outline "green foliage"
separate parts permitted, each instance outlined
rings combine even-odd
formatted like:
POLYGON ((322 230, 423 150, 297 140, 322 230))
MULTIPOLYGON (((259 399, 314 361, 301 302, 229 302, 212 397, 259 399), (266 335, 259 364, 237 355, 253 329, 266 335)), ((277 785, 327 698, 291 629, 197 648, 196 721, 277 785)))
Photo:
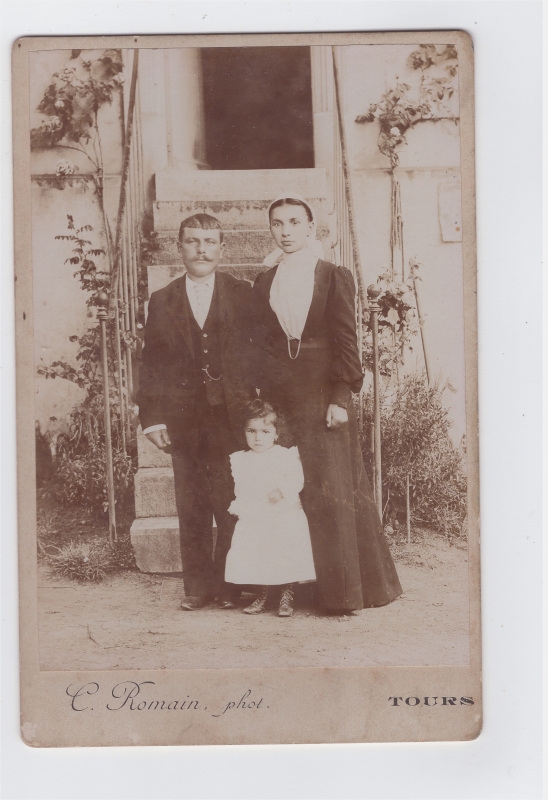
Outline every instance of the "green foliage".
MULTIPOLYGON (((406 519, 406 475, 410 475, 410 502, 413 523, 432 528, 449 536, 458 537, 464 535, 467 507, 467 482, 463 467, 465 450, 463 442, 460 447, 455 446, 450 435, 451 423, 447 409, 443 406, 442 397, 445 388, 437 384, 428 386, 424 376, 411 375, 403 379, 391 396, 385 393, 381 400, 381 442, 383 489, 383 503, 386 508, 384 517, 402 522, 406 519)), ((363 443, 364 455, 371 474, 373 467, 369 433, 373 419, 373 399, 371 391, 364 396, 363 415, 363 443)))
MULTIPOLYGON (((100 330, 98 322, 81 336, 71 335, 69 341, 78 343, 77 366, 64 361, 55 361, 48 365, 40 363, 36 372, 46 379, 65 379, 77 384, 85 393, 83 400, 74 407, 69 416, 67 432, 60 434, 57 440, 57 456, 52 477, 48 484, 49 493, 59 501, 70 506, 81 506, 87 510, 105 512, 108 508, 106 469, 105 437, 100 330)), ((122 508, 131 501, 133 494, 133 477, 136 467, 135 441, 134 436, 128 444, 128 452, 124 449, 122 437, 121 402, 126 387, 120 387, 114 341, 116 321, 110 318, 107 322, 107 357, 108 365, 115 494, 117 504, 122 508)), ((96 260, 104 255, 104 250, 94 246, 88 234, 94 231, 90 224, 76 228, 72 215, 67 215, 69 234, 57 236, 56 239, 73 243, 72 255, 65 262, 77 267, 74 273, 83 291, 88 292, 87 307, 97 306, 96 292, 110 290, 110 273, 97 267, 96 260)), ((135 346, 132 337, 126 333, 125 346, 135 346)), ((136 422, 132 420, 134 434, 136 422)))
MULTIPOLYGON (((102 382, 100 340, 100 330, 98 324, 88 329, 82 336, 72 335, 68 337, 70 342, 78 342, 79 348, 76 357, 78 368, 65 361, 55 361, 48 365, 41 363, 37 369, 38 374, 47 379, 63 378, 72 382, 85 389, 90 398, 102 393, 102 382)), ((85 304, 89 307, 97 306, 96 292, 110 292, 111 272, 97 268, 96 259, 105 256, 104 250, 94 246, 90 239, 84 238, 82 234, 94 232, 89 224, 76 229, 72 215, 67 215, 69 234, 57 235, 54 239, 73 243, 72 255, 64 261, 78 268, 73 274, 78 280, 83 291, 89 294, 85 304)), ((108 319, 106 323, 107 331, 107 350, 109 371, 116 385, 118 378, 116 368, 116 357, 114 344, 115 330, 115 319, 108 319)), ((116 410, 119 406, 119 393, 117 388, 111 386, 111 402, 116 410)), ((124 332, 122 336, 125 345, 134 349, 136 340, 131 334, 124 332)), ((120 313, 125 313, 125 303, 119 302, 120 313)))
POLYGON ((53 575, 81 582, 101 582, 109 572, 113 571, 114 567, 110 545, 103 539, 98 537, 87 542, 79 543, 71 542, 61 547, 55 554, 47 556, 47 563, 53 575))
POLYGON ((82 290, 91 293, 87 301, 88 307, 96 305, 94 293, 101 291, 109 292, 111 281, 110 271, 98 270, 93 258, 105 256, 105 252, 102 248, 92 247, 92 243, 89 239, 81 237, 83 233, 92 233, 94 228, 89 224, 76 229, 72 215, 67 215, 67 228, 70 233, 55 236, 56 240, 72 242, 74 245, 71 256, 66 259, 64 263, 73 265, 79 268, 74 273, 74 277, 79 279, 82 290))
MULTIPOLYGON (((379 332, 379 367, 381 375, 390 377, 399 366, 403 365, 405 348, 412 352, 413 348, 410 342, 419 329, 413 286, 413 274, 405 281, 391 280, 389 274, 381 274, 378 279, 377 283, 382 292, 377 299, 380 308, 378 320, 379 332)), ((364 366, 372 372, 373 364, 372 339, 371 335, 372 329, 370 314, 366 311, 363 316, 364 342, 363 352, 364 366)))
POLYGON ((451 44, 439 50, 435 45, 420 45, 419 49, 411 54, 408 62, 411 69, 422 71, 418 95, 414 95, 410 86, 402 81, 382 95, 379 102, 370 105, 366 113, 358 116, 355 121, 361 124, 379 121, 380 127, 378 145, 380 152, 389 157, 392 169, 399 164, 398 149, 406 143, 405 135, 410 128, 421 122, 448 119, 457 124, 458 118, 452 108, 452 99, 456 89, 455 78, 457 74, 457 49, 451 44), (438 75, 431 75, 427 71, 433 67, 438 67, 438 75))
MULTIPOLYGON (((97 401, 90 410, 84 403, 80 404, 71 412, 69 432, 58 437, 55 471, 48 485, 48 492, 59 501, 70 506, 79 506, 90 512, 100 510, 105 513, 108 509, 108 501, 106 481, 106 461, 104 439, 104 425, 102 408, 97 401)), ((114 425, 113 432, 117 432, 113 442, 113 459, 115 498, 118 506, 123 507, 133 500, 133 477, 136 468, 135 457, 126 453, 122 448, 119 436, 119 425, 114 425)))
POLYGON ((97 113, 102 104, 112 102, 114 91, 119 90, 124 79, 121 74, 123 67, 120 50, 108 49, 97 59, 88 62, 81 58, 81 51, 72 50, 70 62, 61 72, 55 73, 36 110, 45 115, 39 127, 31 130, 31 149, 40 149, 61 146, 81 150, 98 169, 100 165, 100 154, 93 149, 97 143, 97 113))

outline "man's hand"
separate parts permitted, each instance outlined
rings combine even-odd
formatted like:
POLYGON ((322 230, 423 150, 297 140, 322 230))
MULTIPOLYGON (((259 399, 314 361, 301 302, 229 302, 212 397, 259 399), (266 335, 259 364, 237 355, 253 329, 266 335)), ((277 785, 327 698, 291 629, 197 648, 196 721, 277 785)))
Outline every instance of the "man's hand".
POLYGON ((283 499, 283 495, 279 489, 275 489, 275 490, 271 492, 267 495, 268 497, 269 503, 273 504, 277 503, 283 499))
POLYGON ((161 429, 150 432, 146 434, 147 438, 160 450, 164 451, 171 445, 171 441, 168 434, 166 429, 161 429))
POLYGON ((341 426, 348 422, 348 415, 347 410, 335 404, 330 404, 327 411, 326 422, 328 428, 336 428, 341 426))

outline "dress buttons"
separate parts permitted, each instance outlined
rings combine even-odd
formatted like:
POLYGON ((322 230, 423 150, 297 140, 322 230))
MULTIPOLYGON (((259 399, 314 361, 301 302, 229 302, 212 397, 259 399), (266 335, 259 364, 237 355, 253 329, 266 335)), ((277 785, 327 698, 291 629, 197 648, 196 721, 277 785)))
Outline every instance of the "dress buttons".
POLYGON ((206 349, 205 348, 203 352, 205 353, 208 353, 208 350, 206 349))
POLYGON ((207 338, 207 333, 203 333, 203 337, 206 338, 207 338))

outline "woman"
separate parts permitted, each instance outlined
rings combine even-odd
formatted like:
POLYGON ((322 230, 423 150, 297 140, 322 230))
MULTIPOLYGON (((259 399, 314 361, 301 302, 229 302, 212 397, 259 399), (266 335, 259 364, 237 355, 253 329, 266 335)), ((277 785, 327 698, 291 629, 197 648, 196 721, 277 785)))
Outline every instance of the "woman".
POLYGON ((301 197, 280 197, 270 205, 268 212, 270 229, 278 249, 264 260, 266 265, 276 264, 258 276, 254 286, 254 302, 260 359, 258 382, 262 397, 278 406, 288 421, 293 444, 298 446, 306 478, 301 500, 309 522, 320 604, 327 610, 345 612, 387 604, 400 595, 402 591, 364 469, 352 397, 362 386, 363 376, 357 344, 354 301, 355 289, 351 272, 319 258, 321 244, 315 238, 315 222, 312 208, 301 197))

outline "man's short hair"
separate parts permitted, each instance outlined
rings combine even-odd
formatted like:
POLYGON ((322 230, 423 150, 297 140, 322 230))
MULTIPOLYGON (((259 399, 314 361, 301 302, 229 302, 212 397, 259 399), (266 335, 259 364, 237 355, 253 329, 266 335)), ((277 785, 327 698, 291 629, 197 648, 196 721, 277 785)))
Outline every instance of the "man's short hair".
POLYGON ((181 223, 179 231, 179 241, 181 242, 184 237, 184 228, 210 230, 220 230, 220 241, 223 242, 223 231, 220 221, 216 218, 208 214, 202 213, 198 213, 187 218, 181 223))

